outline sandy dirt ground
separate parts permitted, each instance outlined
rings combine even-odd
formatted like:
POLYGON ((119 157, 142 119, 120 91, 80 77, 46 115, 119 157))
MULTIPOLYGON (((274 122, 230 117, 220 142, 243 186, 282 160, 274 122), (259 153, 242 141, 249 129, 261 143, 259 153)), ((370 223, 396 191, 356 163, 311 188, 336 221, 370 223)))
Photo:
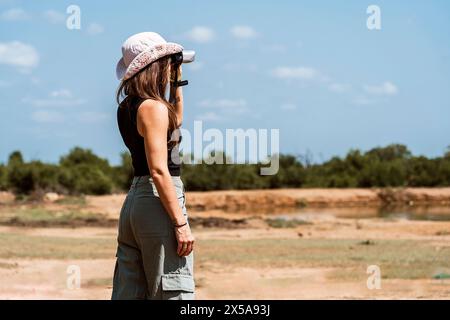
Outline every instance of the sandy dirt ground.
MULTIPOLYGON (((230 211, 265 212, 273 213, 274 209, 290 209, 302 207, 342 207, 346 208, 353 207, 373 207, 389 203, 407 205, 443 206, 450 207, 450 188, 420 188, 366 189, 284 189, 262 190, 241 190, 194 192, 186 192, 188 209, 199 211, 211 211, 215 210, 230 211)), ((104 196, 88 196, 87 200, 92 209, 113 214, 117 214, 117 207, 121 205, 124 199, 125 194, 115 194, 104 196)))
MULTIPOLYGON (((323 268, 231 267, 210 261, 196 265, 195 274, 197 299, 426 299, 450 299, 450 280, 418 279, 414 280, 396 279, 383 280, 381 289, 369 290, 363 276, 365 270, 361 270, 361 276, 354 280, 339 280, 328 277, 339 268, 323 268)), ((115 260, 111 259, 84 259, 69 260, 51 259, 0 259, 0 299, 109 299, 111 292, 111 279, 115 260), (79 266, 81 271, 81 288, 67 289, 67 268, 71 265, 79 266)), ((357 239, 384 239, 388 237, 399 239, 414 239, 431 240, 439 247, 450 246, 450 236, 436 236, 436 232, 443 230, 450 230, 450 223, 420 222, 398 222, 364 221, 362 229, 356 229, 351 221, 328 218, 309 226, 292 229, 275 229, 253 228, 235 230, 215 229, 200 229, 194 231, 197 241, 237 239, 244 241, 251 239, 297 239, 299 231, 304 234, 303 238, 316 239, 328 238, 357 239)), ((78 228, 68 232, 67 228, 34 228, 0 227, 0 233, 11 233, 45 237, 104 238, 114 238, 116 234, 115 228, 78 228)))
MULTIPOLYGON (((450 284, 442 280, 404 280, 396 279, 383 281, 380 289, 369 290, 365 282, 347 281, 332 281, 326 276, 334 270, 317 268, 272 268, 266 269, 244 268, 237 268, 233 270, 223 270, 220 266, 208 265, 196 270, 196 299, 357 299, 450 299, 450 284)), ((15 267, 10 269, 1 269, 2 284, 0 288, 0 299, 109 299, 111 295, 111 285, 105 283, 108 276, 112 274, 114 260, 110 259, 105 260, 101 259, 96 261, 80 260, 20 260, 14 261, 15 267), (71 265, 78 265, 82 271, 82 280, 80 288, 67 289, 67 268, 71 265), (100 279, 105 281, 96 282, 90 279, 100 279)))
MULTIPOLYGON (((450 299, 450 279, 417 278, 409 279, 382 278, 380 289, 367 289, 367 272, 363 267, 355 277, 335 277, 336 272, 341 272, 342 266, 314 267, 253 265, 246 266, 223 263, 213 260, 197 259, 195 267, 196 299, 450 299)), ((239 228, 213 228, 195 227, 194 232, 198 243, 205 247, 211 242, 240 240, 243 244, 249 241, 282 241, 286 240, 305 241, 339 240, 360 241, 399 240, 426 242, 438 252, 448 255, 450 246, 450 221, 428 221, 401 219, 384 219, 377 216, 378 209, 374 207, 326 208, 319 209, 312 207, 305 208, 300 212, 287 210, 281 211, 308 223, 289 228, 274 228, 267 225, 263 220, 274 216, 264 210, 225 211, 215 207, 206 211, 194 204, 189 211, 191 218, 205 218, 216 217, 230 219, 246 219, 246 225, 239 228)), ((11 257, 0 257, 0 299, 109 299, 111 294, 111 279, 115 262, 114 258, 79 259, 11 257), (79 266, 81 273, 80 288, 71 288, 67 286, 68 277, 67 268, 72 265, 79 266)), ((92 239, 105 240, 114 243, 117 229, 109 227, 90 227, 62 228, 58 227, 34 228, 2 225, 0 229, 0 236, 17 235, 25 237, 47 238, 92 239)), ((104 214, 111 218, 117 218, 125 195, 89 197, 82 210, 104 214)), ((49 208, 58 208, 57 204, 49 203, 49 208)), ((435 209, 437 215, 443 208, 450 209, 444 205, 441 209, 435 209)), ((410 207, 421 213, 421 208, 410 207)), ((195 194, 189 194, 188 198, 195 198, 195 194)), ((427 208, 428 212, 433 212, 433 208, 427 208)), ((450 273, 448 269, 438 271, 450 273)))

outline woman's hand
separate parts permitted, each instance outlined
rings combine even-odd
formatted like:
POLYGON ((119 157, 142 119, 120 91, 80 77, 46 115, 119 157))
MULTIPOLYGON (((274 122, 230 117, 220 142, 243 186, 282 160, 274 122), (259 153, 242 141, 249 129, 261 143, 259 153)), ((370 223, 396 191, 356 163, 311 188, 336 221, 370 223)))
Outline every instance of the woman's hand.
POLYGON ((171 70, 170 80, 171 82, 180 81, 182 80, 182 66, 181 64, 177 65, 172 64, 170 72, 171 70), (175 75, 176 71, 178 71, 177 74, 178 75, 175 75))
POLYGON ((175 231, 177 242, 178 242, 177 253, 180 256, 186 256, 190 254, 193 250, 194 242, 194 238, 191 232, 190 226, 187 223, 186 225, 179 227, 175 227, 175 231))

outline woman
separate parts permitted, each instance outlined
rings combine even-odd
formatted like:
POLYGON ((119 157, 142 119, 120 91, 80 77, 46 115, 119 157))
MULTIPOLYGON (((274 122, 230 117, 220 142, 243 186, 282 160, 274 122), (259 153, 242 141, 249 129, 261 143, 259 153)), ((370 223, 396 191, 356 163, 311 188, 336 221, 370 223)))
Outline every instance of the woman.
POLYGON ((183 47, 174 43, 168 43, 158 34, 151 32, 144 32, 132 36, 126 40, 122 46, 122 57, 117 66, 117 75, 121 82, 117 94, 118 107, 117 118, 121 135, 131 154, 134 173, 134 178, 122 207, 119 221, 117 257, 114 273, 112 299, 195 299, 195 287, 193 273, 193 249, 194 239, 190 229, 185 203, 184 187, 180 177, 180 164, 178 154, 178 144, 181 139, 172 139, 182 122, 183 110, 183 102, 182 89, 172 83, 181 79, 181 65, 172 63, 172 56, 182 51, 183 47), (166 99, 166 91, 172 81, 169 100, 166 99), (180 77, 174 79, 175 74, 180 77))

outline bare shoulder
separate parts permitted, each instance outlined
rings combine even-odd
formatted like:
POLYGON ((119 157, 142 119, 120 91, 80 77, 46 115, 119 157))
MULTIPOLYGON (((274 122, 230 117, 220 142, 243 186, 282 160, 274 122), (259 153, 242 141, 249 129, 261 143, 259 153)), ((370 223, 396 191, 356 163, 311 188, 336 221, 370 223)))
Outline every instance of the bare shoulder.
POLYGON ((151 115, 156 116, 158 115, 167 116, 168 112, 167 108, 165 106, 162 102, 156 100, 150 99, 145 99, 141 104, 138 110, 138 114, 145 115, 151 115))
POLYGON ((151 99, 147 99, 142 102, 137 112, 137 127, 138 131, 141 136, 145 135, 145 133, 150 131, 155 132, 155 130, 159 130, 166 131, 168 126, 168 111, 166 106, 162 102, 151 99))

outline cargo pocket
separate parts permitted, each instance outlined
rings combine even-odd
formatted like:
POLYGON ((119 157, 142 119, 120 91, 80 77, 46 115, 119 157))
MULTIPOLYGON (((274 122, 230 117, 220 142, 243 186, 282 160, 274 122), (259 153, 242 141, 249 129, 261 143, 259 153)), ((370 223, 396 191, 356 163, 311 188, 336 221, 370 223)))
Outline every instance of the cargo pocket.
POLYGON ((185 196, 184 194, 180 197, 178 197, 178 201, 180 208, 181 208, 184 215, 185 216, 187 216, 187 212, 185 204, 186 202, 185 196))
POLYGON ((151 191, 154 196, 158 198, 159 198, 159 194, 156 187, 155 183, 154 183, 152 178, 149 178, 149 182, 151 187, 151 191))
POLYGON ((161 279, 162 289, 162 300, 195 300, 195 286, 194 279, 192 275, 178 274, 170 273, 172 274, 163 274, 161 279))
POLYGON ((186 203, 186 199, 183 185, 180 186, 176 185, 175 184, 175 188, 178 201, 180 208, 181 208, 184 215, 185 216, 187 216, 187 213, 185 205, 186 203))

